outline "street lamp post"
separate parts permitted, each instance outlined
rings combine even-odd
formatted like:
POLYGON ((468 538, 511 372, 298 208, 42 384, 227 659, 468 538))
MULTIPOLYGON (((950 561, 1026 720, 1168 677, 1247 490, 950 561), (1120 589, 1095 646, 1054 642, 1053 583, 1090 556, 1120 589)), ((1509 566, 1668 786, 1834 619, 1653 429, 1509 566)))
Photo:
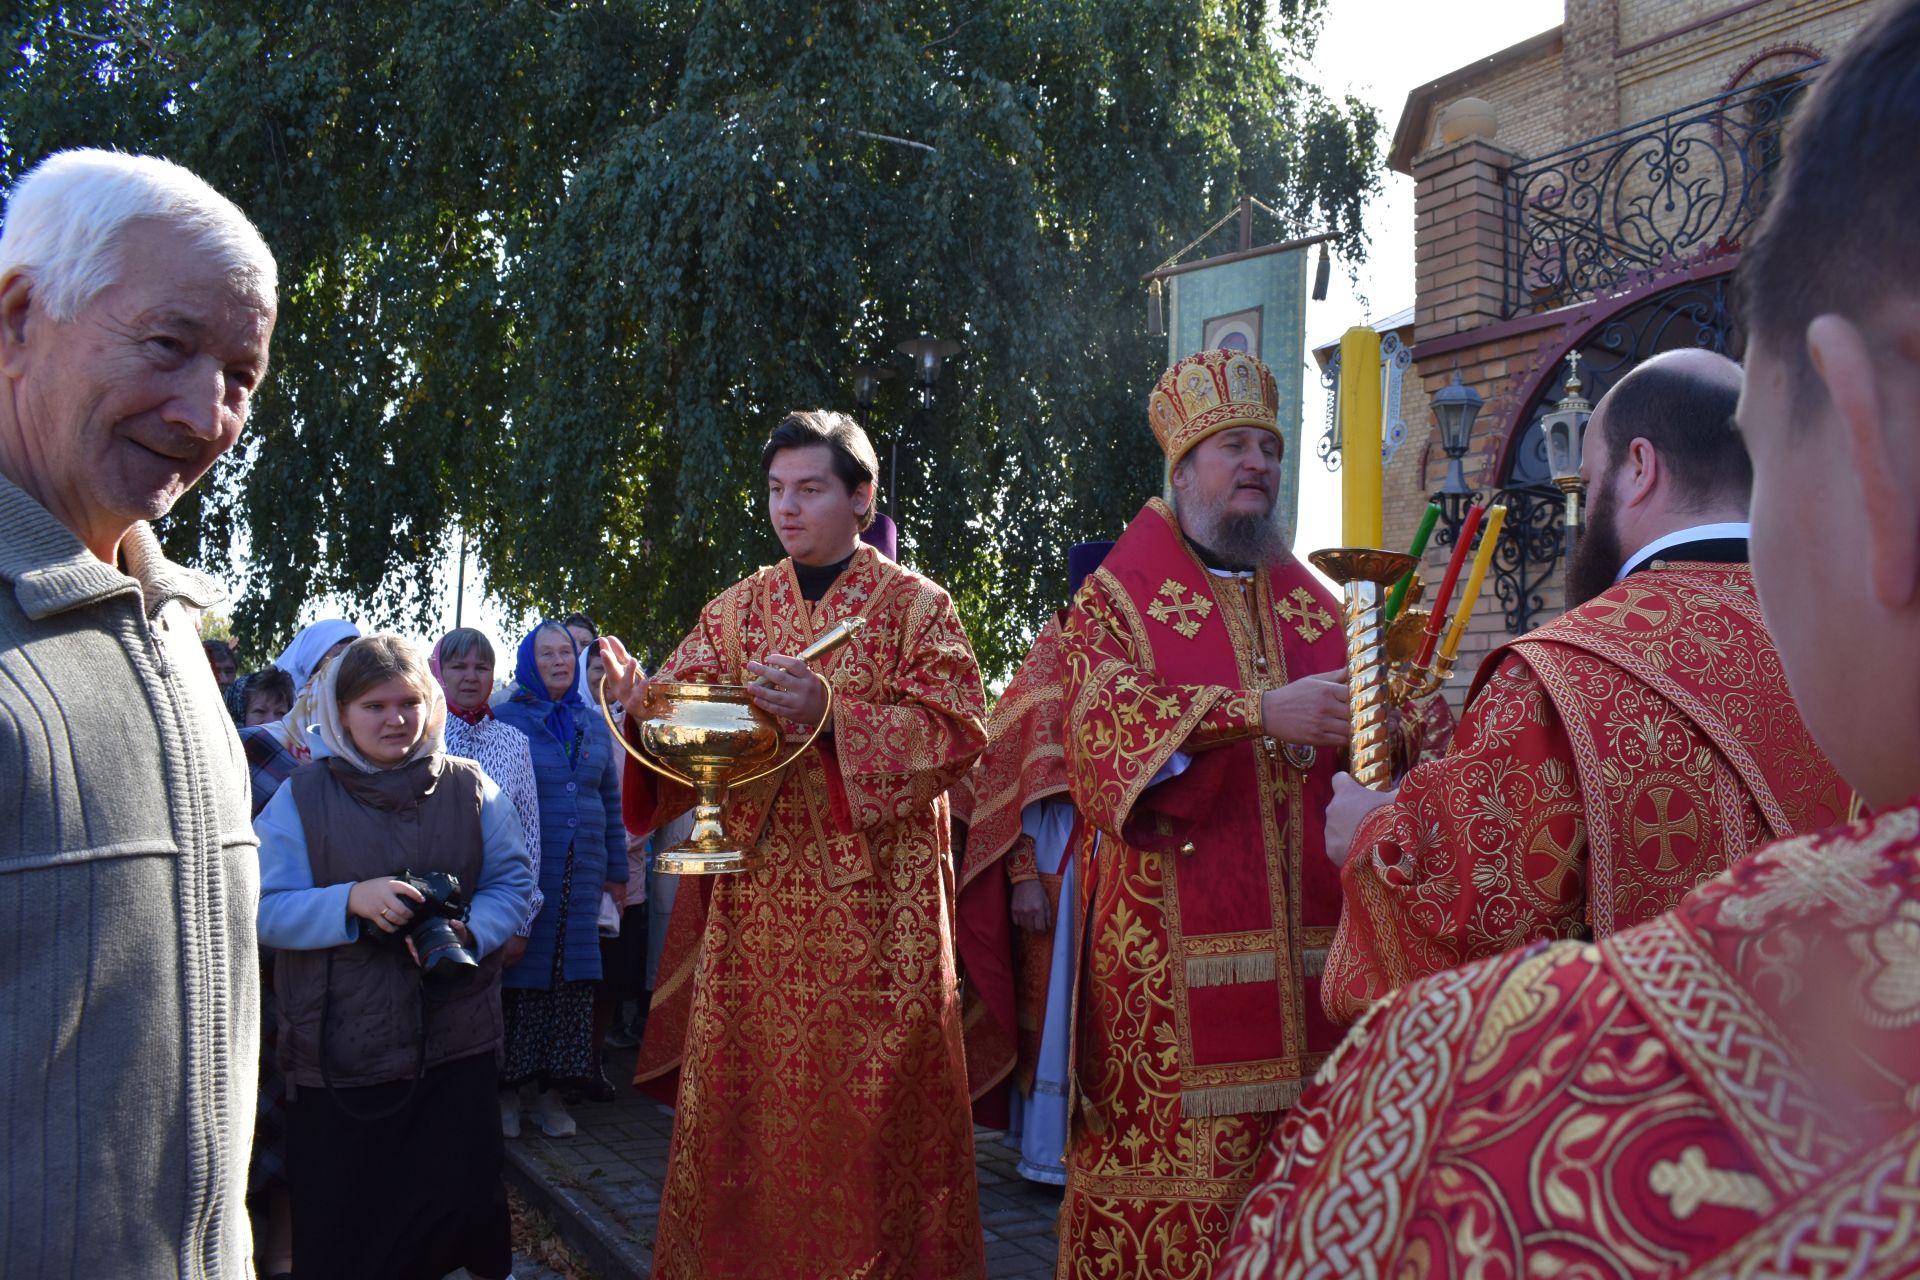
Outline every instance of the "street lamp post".
MULTIPOLYGON (((897 344, 896 351, 912 360, 919 391, 918 411, 922 413, 929 411, 943 360, 960 352, 961 344, 957 340, 939 338, 924 331, 897 344)), ((895 505, 897 495, 897 461, 899 433, 896 429, 891 438, 889 452, 887 506, 897 521, 900 515, 895 505)))

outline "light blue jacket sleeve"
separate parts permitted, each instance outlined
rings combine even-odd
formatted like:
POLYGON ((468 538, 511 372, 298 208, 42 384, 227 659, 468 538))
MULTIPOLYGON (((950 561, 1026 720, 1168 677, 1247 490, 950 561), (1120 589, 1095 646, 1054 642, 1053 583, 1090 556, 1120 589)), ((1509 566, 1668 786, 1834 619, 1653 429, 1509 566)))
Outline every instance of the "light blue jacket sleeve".
POLYGON ((316 950, 354 942, 359 937, 359 921, 348 915, 347 904, 352 885, 344 883, 323 888, 315 888, 305 834, 290 785, 281 785, 255 821, 261 867, 261 892, 257 921, 260 944, 282 950, 316 950))
POLYGON ((480 882, 471 895, 467 925, 473 936, 477 955, 483 956, 503 945, 523 924, 535 883, 522 825, 513 803, 490 778, 483 778, 481 820, 483 859, 480 882))

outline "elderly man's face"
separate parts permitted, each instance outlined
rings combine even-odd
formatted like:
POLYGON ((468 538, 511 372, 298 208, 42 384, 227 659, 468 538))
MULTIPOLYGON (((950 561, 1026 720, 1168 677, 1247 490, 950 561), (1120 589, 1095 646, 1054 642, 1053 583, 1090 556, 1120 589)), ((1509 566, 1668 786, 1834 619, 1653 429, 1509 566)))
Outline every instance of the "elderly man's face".
POLYGON ((97 552, 114 545, 133 522, 162 516, 237 439, 246 421, 252 396, 266 373, 274 304, 237 287, 225 267, 176 226, 144 219, 127 225, 118 236, 119 278, 85 305, 70 323, 49 320, 16 276, 0 294, 0 351, 38 495, 97 552))

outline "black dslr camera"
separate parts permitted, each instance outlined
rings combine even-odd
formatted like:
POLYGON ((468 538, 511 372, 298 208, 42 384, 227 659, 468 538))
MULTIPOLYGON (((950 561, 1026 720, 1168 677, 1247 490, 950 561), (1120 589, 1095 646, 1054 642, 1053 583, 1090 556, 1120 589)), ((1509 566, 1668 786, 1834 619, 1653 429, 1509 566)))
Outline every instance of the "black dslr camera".
POLYGON ((460 880, 450 873, 438 872, 416 875, 409 871, 403 871, 392 878, 410 886, 423 897, 423 902, 411 904, 413 917, 399 933, 412 940, 423 973, 430 978, 447 979, 477 971, 479 964, 471 950, 461 942, 450 922, 467 920, 468 908, 462 896, 460 880))

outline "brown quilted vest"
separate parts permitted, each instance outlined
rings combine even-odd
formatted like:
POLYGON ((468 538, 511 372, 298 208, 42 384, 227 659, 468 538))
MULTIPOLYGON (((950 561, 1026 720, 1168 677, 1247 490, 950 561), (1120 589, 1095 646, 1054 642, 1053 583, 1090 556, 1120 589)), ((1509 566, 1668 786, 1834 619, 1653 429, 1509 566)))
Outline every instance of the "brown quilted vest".
MULTIPOLYGON (((445 980, 426 980, 397 936, 391 939, 363 922, 361 941, 322 950, 277 952, 275 962, 280 1066, 295 1085, 322 1087, 321 1026, 326 1011, 326 1073, 335 1087, 360 1086, 411 1078, 420 1067, 424 991, 425 1067, 496 1050, 502 1035, 500 950, 482 960, 478 974, 445 980)), ((442 871, 456 875, 468 902, 478 887, 483 860, 481 769, 472 762, 436 754, 396 770, 367 774, 338 759, 317 759, 296 770, 288 780, 302 824, 316 888, 400 873, 442 871)))

